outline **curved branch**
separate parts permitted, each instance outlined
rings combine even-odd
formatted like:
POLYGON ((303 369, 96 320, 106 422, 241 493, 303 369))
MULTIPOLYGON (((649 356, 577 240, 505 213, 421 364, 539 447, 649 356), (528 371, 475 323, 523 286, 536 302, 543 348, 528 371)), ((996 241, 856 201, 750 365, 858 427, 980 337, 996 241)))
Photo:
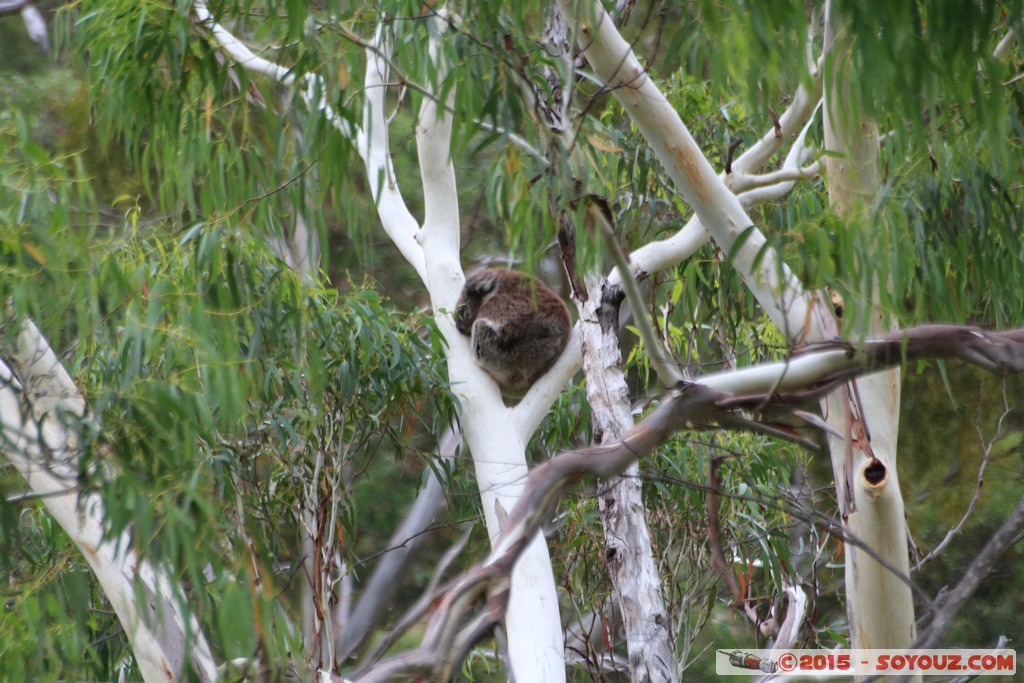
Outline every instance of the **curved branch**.
POLYGON ((767 244, 767 240, 753 225, 742 204, 715 172, 678 114, 643 68, 598 1, 578 3, 568 0, 559 0, 559 5, 571 22, 579 26, 579 42, 599 78, 612 92, 663 164, 666 172, 688 205, 692 207, 722 250, 730 254, 731 262, 768 316, 793 344, 825 337, 826 325, 814 311, 820 304, 818 296, 804 289, 796 276, 767 244))
POLYGON ((913 646, 915 648, 937 648, 951 627, 956 616, 1009 547, 1019 542, 1021 532, 1024 528, 1024 497, 1022 497, 1012 512, 968 567, 960 581, 939 608, 932 613, 929 627, 920 636, 913 646))
POLYGON ((113 539, 104 537, 104 503, 96 494, 82 495, 78 489, 79 445, 77 433, 66 424, 85 417, 87 404, 34 323, 26 322, 13 349, 5 350, 6 362, 0 360, 0 442, 3 453, 80 550, 103 589, 127 635, 139 668, 146 681, 174 681, 185 677, 186 657, 190 659, 193 670, 200 681, 217 680, 216 664, 197 620, 184 608, 184 593, 165 572, 136 556, 126 534, 113 539))
MULTIPOLYGON (((739 194, 752 189, 778 184, 782 185, 784 194, 791 190, 795 181, 811 177, 809 171, 817 167, 818 163, 812 163, 805 167, 801 167, 806 157, 811 157, 812 153, 806 142, 806 137, 814 119, 812 115, 807 120, 793 144, 784 161, 782 166, 779 170, 762 174, 751 174, 740 171, 734 172, 732 176, 726 178, 727 183, 734 193, 739 194)), ((812 110, 816 112, 820 105, 812 110)), ((751 205, 745 201, 744 206, 751 205)))
POLYGON ((196 23, 207 28, 222 51, 234 62, 248 71, 266 76, 283 86, 299 86, 302 99, 310 110, 319 110, 333 127, 352 143, 365 164, 371 192, 385 231, 424 282, 427 275, 422 250, 414 239, 420 226, 408 209, 399 189, 394 169, 391 163, 388 139, 388 123, 385 113, 385 99, 388 83, 387 45, 383 37, 383 25, 379 26, 374 39, 366 48, 367 66, 364 84, 366 89, 363 127, 359 127, 339 115, 327 102, 326 85, 320 76, 311 72, 298 77, 294 71, 254 54, 251 49, 215 20, 203 0, 196 0, 193 9, 196 23))
MULTIPOLYGON (((969 326, 927 325, 870 339, 857 348, 839 340, 809 345, 785 362, 762 364, 731 372, 709 375, 668 391, 654 410, 616 442, 565 452, 531 470, 520 502, 511 511, 488 559, 458 580, 438 604, 419 649, 384 660, 379 667, 354 681, 380 681, 424 671, 431 661, 449 668, 458 664, 457 656, 468 641, 465 634, 480 636, 487 623, 498 624, 508 603, 508 576, 522 552, 550 518, 566 490, 584 480, 611 477, 648 454, 676 431, 711 424, 749 424, 751 420, 731 421, 739 410, 758 410, 768 405, 774 413, 798 411, 801 404, 841 385, 845 380, 915 360, 953 357, 992 371, 1024 373, 1024 328, 999 332, 969 326)), ((963 584, 964 601, 973 591, 997 557, 1024 524, 1024 498, 1021 504, 971 567, 963 584)), ((935 634, 941 632, 945 609, 937 613, 935 634)), ((851 541, 839 526, 834 531, 851 541)))
MULTIPOLYGON (((196 23, 210 30, 220 49, 234 62, 248 71, 266 76, 284 86, 296 85, 296 75, 294 71, 254 54, 251 49, 215 20, 206 5, 205 0, 195 0, 193 10, 196 23)), ((317 74, 308 73, 298 78, 303 100, 311 110, 321 110, 335 129, 351 140, 356 141, 361 137, 362 132, 336 113, 326 100, 326 85, 317 74)), ((356 144, 357 148, 362 152, 362 145, 356 144)))
POLYGON ((420 226, 409 210, 399 188, 395 170, 391 161, 388 132, 389 126, 386 113, 386 99, 389 70, 387 55, 389 49, 384 36, 384 28, 382 23, 377 29, 373 42, 366 49, 367 66, 364 83, 365 91, 363 118, 363 129, 366 133, 360 139, 359 152, 365 162, 369 186, 384 230, 406 260, 414 267, 422 282, 426 282, 426 264, 421 245, 415 241, 420 226))
MULTIPOLYGON (((806 151, 805 140, 813 114, 821 103, 821 79, 819 74, 813 82, 813 88, 810 92, 802 85, 790 106, 779 119, 781 134, 777 134, 774 127, 732 163, 733 174, 720 173, 719 177, 726 181, 736 178, 745 180, 731 180, 728 185, 737 194, 764 185, 781 183, 771 194, 748 192, 739 196, 742 206, 747 207, 783 196, 792 188, 792 183, 785 185, 784 181, 805 179, 818 175, 820 171, 815 163, 800 169, 806 151), (783 163, 783 170, 763 175, 752 175, 750 171, 766 163, 797 130, 801 130, 783 163)), ((685 260, 706 243, 710 235, 698 216, 694 215, 685 226, 669 238, 648 243, 631 254, 630 259, 634 276, 639 277, 671 267, 685 260)), ((617 270, 609 279, 614 284, 621 283, 621 275, 617 270)))
POLYGON ((751 185, 752 189, 746 191, 739 195, 740 201, 747 207, 778 200, 789 194, 797 181, 812 180, 821 176, 822 168, 819 161, 815 161, 805 166, 792 169, 784 169, 774 172, 752 177, 754 181, 751 185))

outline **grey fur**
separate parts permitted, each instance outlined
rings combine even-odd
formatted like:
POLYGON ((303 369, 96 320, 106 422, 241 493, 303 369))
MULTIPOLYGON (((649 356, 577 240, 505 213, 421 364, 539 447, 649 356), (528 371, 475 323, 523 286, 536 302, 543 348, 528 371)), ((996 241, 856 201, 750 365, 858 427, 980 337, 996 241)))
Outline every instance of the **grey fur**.
POLYGON ((458 331, 469 337, 474 360, 498 383, 503 395, 510 398, 521 398, 535 381, 552 367, 566 346, 571 330, 571 317, 563 301, 545 284, 533 276, 523 272, 503 269, 488 268, 476 272, 468 277, 455 311, 455 320, 458 331))

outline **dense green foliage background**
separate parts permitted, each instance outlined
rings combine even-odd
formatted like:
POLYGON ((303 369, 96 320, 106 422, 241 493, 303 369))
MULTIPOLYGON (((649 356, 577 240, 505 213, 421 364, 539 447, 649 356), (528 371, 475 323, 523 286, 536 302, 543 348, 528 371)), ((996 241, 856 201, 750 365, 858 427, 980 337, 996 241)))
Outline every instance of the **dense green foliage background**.
MULTIPOLYGON (((21 317, 36 321, 88 400, 86 487, 103 495, 114 532, 130 526, 134 547, 179 575, 220 661, 258 655, 277 662, 302 648, 297 629, 300 500, 318 480, 317 455, 336 471, 340 553, 362 579, 413 495, 424 467, 438 467, 435 438, 457 409, 447 392, 443 350, 419 282, 380 230, 358 158, 348 143, 295 95, 222 62, 205 32, 192 24, 188 2, 87 1, 68 5, 42 3, 58 48, 49 56, 28 40, 17 15, 0 17, 0 297, 6 303, 5 342, 21 317), (319 237, 324 256, 309 275, 291 271, 267 245, 293 229, 300 214, 319 237)), ((1020 2, 861 2, 846 3, 856 44, 851 117, 874 117, 883 131, 884 187, 869 225, 847 224, 831 212, 821 182, 803 183, 783 201, 757 208, 756 221, 808 285, 842 293, 850 320, 864 304, 872 277, 886 283, 881 304, 902 325, 934 320, 1007 327, 1024 325, 1024 89, 1022 49, 995 60, 991 52, 1009 27, 1022 28, 1020 2)), ((510 132, 543 146, 525 92, 551 95, 544 68, 565 69, 539 42, 546 3, 466 3, 444 48, 453 60, 456 118, 453 153, 463 214, 464 266, 484 257, 557 273, 547 199, 566 185, 570 158, 580 187, 610 199, 622 241, 632 248, 679 229, 690 216, 649 150, 610 97, 583 79, 574 94, 576 147, 555 154, 550 168, 510 141, 510 132)), ((705 540, 708 459, 723 456, 726 537, 767 610, 784 566, 793 567, 816 594, 805 635, 808 647, 843 642, 842 567, 837 545, 812 522, 836 513, 826 459, 745 434, 682 434, 643 467, 656 546, 682 653, 695 680, 712 669, 706 648, 755 646, 756 630, 728 608, 713 580, 705 540)), ((720 169, 733 137, 748 145, 763 134, 807 73, 804 46, 821 10, 815 2, 640 2, 624 30, 711 160, 720 169)), ((1024 465, 1023 383, 936 364, 905 371, 900 466, 911 529, 923 554, 935 546, 968 508, 985 448, 989 457, 979 506, 947 552, 912 576, 929 595, 952 583, 1020 495, 1024 465)), ((120 627, 81 558, 11 468, 0 469, 0 593, 0 679, 115 679, 122 668, 136 676, 120 627)), ((678 268, 651 278, 651 310, 681 361, 697 372, 784 356, 786 348, 720 252, 710 245, 678 268)), ((359 5, 242 2, 212 3, 211 10, 279 63, 323 76, 332 106, 351 121, 361 121, 362 39, 371 35, 379 12, 359 5)), ((421 214, 412 128, 424 85, 431 83, 420 2, 387 2, 397 79, 409 86, 395 105, 391 145, 403 191, 414 214, 421 214)), ((608 595, 595 501, 585 492, 566 503, 553 550, 568 616, 601 608, 608 595)), ((982 647, 1024 628, 1024 617, 1008 597, 1024 593, 1020 547, 1010 552, 959 621, 950 643, 982 647)), ((451 475, 447 517, 402 592, 400 605, 415 599, 435 559, 464 523, 477 525, 464 564, 487 551, 470 468, 461 452, 451 475)), ((570 387, 532 443, 535 461, 589 439, 589 413, 580 387, 570 387)), ((630 385, 638 402, 649 393, 647 359, 628 334, 630 385)), ((496 665, 480 652, 465 674, 485 678, 496 665)))

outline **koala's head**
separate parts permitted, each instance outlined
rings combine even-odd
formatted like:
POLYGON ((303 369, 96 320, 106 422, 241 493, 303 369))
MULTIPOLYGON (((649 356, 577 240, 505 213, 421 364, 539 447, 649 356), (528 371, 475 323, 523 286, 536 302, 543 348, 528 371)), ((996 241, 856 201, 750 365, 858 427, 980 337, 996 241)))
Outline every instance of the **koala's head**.
POLYGON ((462 294, 456 306, 454 316, 457 330, 464 335, 469 335, 480 308, 487 301, 499 290, 501 278, 509 271, 487 268, 474 273, 467 278, 462 294))

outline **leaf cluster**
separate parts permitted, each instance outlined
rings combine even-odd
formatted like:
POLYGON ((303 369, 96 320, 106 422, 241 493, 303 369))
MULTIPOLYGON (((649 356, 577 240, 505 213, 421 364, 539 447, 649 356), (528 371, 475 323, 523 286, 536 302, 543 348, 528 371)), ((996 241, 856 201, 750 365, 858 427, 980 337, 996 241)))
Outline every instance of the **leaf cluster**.
MULTIPOLYGON (((68 204, 41 203, 0 234, 0 294, 18 316, 32 316, 51 337, 89 404, 89 414, 77 425, 83 441, 80 486, 101 493, 111 536, 128 529, 131 547, 149 560, 178 568, 194 594, 200 616, 215 621, 226 656, 251 654, 258 643, 279 655, 287 650, 291 582, 301 563, 298 532, 311 491, 317 491, 338 518, 337 551, 347 557, 355 548, 357 514, 346 483, 355 480, 377 453, 401 453, 424 430, 435 434, 451 413, 441 361, 444 344, 430 320, 396 315, 373 290, 356 290, 343 297, 293 272, 271 254, 263 241, 228 225, 199 223, 179 232, 127 220, 121 232, 68 226, 55 233, 51 225, 65 217, 68 204), (253 595, 247 581, 260 577, 265 589, 253 595), (61 295, 39 297, 40 290, 61 295)), ((21 610, 31 610, 54 580, 86 579, 82 572, 44 578, 31 550, 41 534, 34 526, 19 524, 15 509, 38 510, 29 503, 4 504, 4 545, 22 549, 4 558, 9 570, 26 578, 7 594, 21 610)), ((52 186, 71 193, 64 163, 42 158, 10 177, 39 180, 45 170, 52 186)), ((44 612, 19 611, 7 625, 45 623, 44 612)), ((112 628, 111 621, 81 620, 82 628, 112 628)), ((13 319, 4 329, 9 344, 19 324, 13 319)), ((70 600, 62 609, 84 609, 85 602, 70 600)), ((4 480, 6 492, 19 490, 16 479, 4 480)))

